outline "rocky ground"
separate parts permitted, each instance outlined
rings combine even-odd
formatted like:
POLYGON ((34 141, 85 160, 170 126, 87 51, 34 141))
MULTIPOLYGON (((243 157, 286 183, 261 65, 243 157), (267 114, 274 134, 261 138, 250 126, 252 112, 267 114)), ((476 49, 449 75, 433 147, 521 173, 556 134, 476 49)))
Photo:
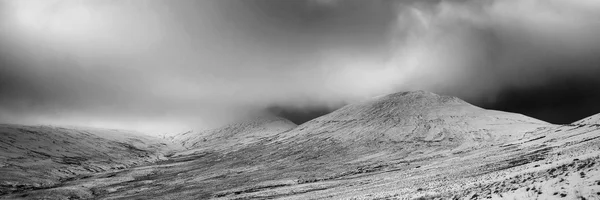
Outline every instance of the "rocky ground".
MULTIPOLYGON (((128 145, 117 145, 109 142, 97 151, 101 155, 97 160, 109 160, 114 163, 129 161, 128 165, 62 176, 51 184, 38 187, 20 187, 8 184, 3 185, 2 199, 251 199, 514 199, 600 199, 600 125, 589 119, 566 125, 553 125, 521 115, 477 108, 459 99, 422 92, 394 94, 347 106, 339 110, 296 127, 285 119, 272 119, 234 124, 210 131, 190 132, 169 137, 169 141, 151 140, 130 144, 141 151, 128 149, 128 145), (119 156, 100 153, 112 148, 119 156), (171 141, 185 148, 170 147, 171 141)), ((53 154, 45 162, 43 158, 22 163, 14 158, 3 160, 2 173, 28 173, 29 177, 41 176, 37 168, 26 168, 24 163, 55 162, 67 155, 53 154)), ((15 156, 30 155, 36 149, 22 143, 23 152, 16 152, 15 156)), ((61 168, 77 168, 81 163, 59 163, 61 168)), ((0 178, 4 182, 27 180, 21 176, 10 175, 16 180, 0 178)), ((91 150, 73 149, 73 151, 96 152, 91 150)), ((6 152, 13 146, 2 146, 6 152)), ((55 147, 40 147, 49 150, 55 147)))

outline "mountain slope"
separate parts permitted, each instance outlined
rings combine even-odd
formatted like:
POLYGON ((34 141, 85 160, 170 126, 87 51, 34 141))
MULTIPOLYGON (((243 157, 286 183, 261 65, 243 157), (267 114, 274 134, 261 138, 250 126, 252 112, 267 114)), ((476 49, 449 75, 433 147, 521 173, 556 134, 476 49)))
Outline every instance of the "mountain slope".
POLYGON ((86 128, 70 128, 42 126, 0 125, 0 178, 0 194, 14 191, 50 187, 57 184, 62 180, 81 175, 90 174, 110 170, 121 169, 132 166, 164 159, 163 153, 169 153, 170 147, 158 139, 138 133, 123 131, 86 128))
POLYGON ((215 151, 227 149, 238 149, 251 144, 290 130, 296 127, 297 125, 286 119, 278 117, 269 116, 265 117, 259 117, 254 119, 242 121, 230 124, 214 129, 199 131, 191 131, 179 134, 170 138, 175 143, 179 144, 188 149, 196 151, 203 150, 213 150, 215 151))
POLYGON ((572 123, 573 124, 600 124, 600 114, 596 114, 591 116, 580 120, 572 123))

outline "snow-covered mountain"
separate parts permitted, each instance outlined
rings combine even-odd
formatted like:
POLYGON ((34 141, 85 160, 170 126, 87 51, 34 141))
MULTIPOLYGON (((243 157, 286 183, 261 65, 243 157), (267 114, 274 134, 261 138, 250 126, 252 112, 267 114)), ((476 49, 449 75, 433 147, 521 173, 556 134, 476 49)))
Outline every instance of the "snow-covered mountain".
POLYGON ((112 170, 121 169, 144 163, 149 163, 164 159, 164 154, 174 149, 162 140, 139 133, 127 131, 86 128, 70 128, 46 126, 0 125, 0 175, 0 193, 6 193, 12 190, 17 190, 41 188, 54 186, 64 180, 77 176, 112 170))
POLYGON ((431 151, 442 153, 442 149, 450 151, 458 151, 466 148, 492 145, 522 138, 525 134, 538 128, 549 125, 545 122, 519 114, 488 110, 477 107, 455 97, 444 96, 424 91, 398 93, 380 97, 363 102, 346 106, 329 114, 305 123, 279 137, 277 141, 282 142, 286 149, 292 149, 305 148, 307 152, 318 155, 327 154, 332 157, 340 158, 339 153, 343 153, 354 156, 369 154, 387 155, 401 153, 407 154, 431 151), (308 148, 311 146, 324 146, 322 148, 308 148), (389 150, 388 154, 381 153, 389 150))
POLYGON ((590 116, 586 118, 580 120, 572 123, 573 124, 589 124, 587 125, 594 124, 600 124, 600 114, 596 114, 591 116, 590 116))
POLYGON ((172 136, 171 140, 175 143, 179 144, 187 149, 195 151, 206 150, 215 151, 229 149, 229 150, 242 148, 246 146, 275 136, 281 133, 291 130, 297 126, 296 124, 286 119, 273 116, 263 116, 236 122, 214 129, 199 131, 190 131, 172 136))
MULTIPOLYGON (((48 163, 68 169, 95 169, 99 166, 122 166, 114 163, 151 161, 143 165, 132 164, 130 168, 85 173, 81 176, 59 175, 66 178, 46 186, 12 185, 3 183, 2 190, 10 193, 0 197, 10 199, 28 198, 73 199, 269 199, 277 198, 296 199, 558 199, 592 199, 598 196, 600 171, 600 126, 593 124, 554 125, 519 114, 482 109, 456 98, 421 91, 392 94, 349 105, 331 113, 297 126, 285 119, 273 117, 255 118, 210 130, 188 132, 156 140, 152 138, 126 137, 118 131, 101 131, 95 132, 47 127, 10 127, 2 132, 16 132, 31 135, 16 142, 22 146, 8 146, 5 141, 0 148, 16 150, 15 156, 5 150, 10 159, 3 160, 2 173, 31 182, 39 182, 38 177, 44 180, 57 180, 45 177, 45 172, 59 169, 42 165, 48 163), (169 149, 178 151, 165 159, 153 163, 155 152, 168 152, 169 149), (42 144, 64 141, 82 141, 63 143, 60 148, 50 145, 37 148, 37 139, 42 144), (185 148, 177 150, 168 146, 169 141, 185 148), (37 132, 47 132, 53 137, 36 136, 37 132), (79 164, 71 157, 88 159, 79 164)), ((9 142, 14 134, 2 133, 9 142)))

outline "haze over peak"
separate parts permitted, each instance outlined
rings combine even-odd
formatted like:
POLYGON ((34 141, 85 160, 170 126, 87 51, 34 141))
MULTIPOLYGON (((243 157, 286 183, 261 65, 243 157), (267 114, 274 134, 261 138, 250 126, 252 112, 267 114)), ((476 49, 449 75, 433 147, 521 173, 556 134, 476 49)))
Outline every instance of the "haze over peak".
MULTIPOLYGON (((571 122, 600 111, 596 103, 600 97, 598 86, 600 39, 600 4, 591 0, 500 0, 480 1, 476 0, 422 1, 355 0, 297 1, 253 0, 159 1, 0 0, 0 123, 70 125, 166 132, 213 126, 240 115, 275 106, 287 108, 325 108, 328 112, 342 104, 358 102, 374 96, 396 91, 422 89, 457 96, 473 104, 487 108, 523 113, 554 122, 571 122), (560 110, 552 110, 562 104, 560 110)), ((318 114, 311 115, 293 122, 301 123, 314 118, 318 114)))
MULTIPOLYGON (((382 118, 391 117, 398 118, 404 116, 404 117, 430 115, 434 115, 438 117, 443 117, 443 115, 470 115, 478 113, 482 117, 486 116, 481 112, 505 113, 500 111, 486 110, 468 103, 456 97, 436 94, 428 91, 419 90, 417 91, 399 92, 377 97, 361 102, 345 106, 323 117, 333 119, 342 119, 346 117, 355 118, 382 118)), ((507 114, 514 115, 532 122, 541 123, 546 123, 539 120, 524 116, 520 114, 512 113, 506 113, 507 114)))

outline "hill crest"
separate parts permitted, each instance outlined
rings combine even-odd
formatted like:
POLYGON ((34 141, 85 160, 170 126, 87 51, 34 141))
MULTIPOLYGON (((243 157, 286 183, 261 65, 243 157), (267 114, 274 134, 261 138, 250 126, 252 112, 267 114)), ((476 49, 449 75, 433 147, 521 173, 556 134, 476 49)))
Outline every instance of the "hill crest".
POLYGON ((264 138, 271 137, 275 135, 295 128, 297 125, 290 121, 284 118, 272 116, 263 116, 252 119, 244 120, 229 124, 213 129, 197 131, 190 131, 170 137, 172 141, 188 149, 205 148, 216 148, 220 149, 227 148, 231 148, 235 146, 239 146, 240 143, 248 144, 260 141, 264 138))
POLYGON ((587 125, 596 124, 600 124, 600 113, 585 118, 578 121, 571 123, 574 124, 589 124, 587 125))
POLYGON ((464 141, 485 141, 489 142, 517 138, 538 127, 548 125, 548 123, 519 114, 484 109, 470 104, 456 97, 440 95, 424 91, 414 91, 412 92, 401 92, 374 98, 358 103, 348 105, 333 112, 305 123, 284 135, 282 139, 294 137, 317 137, 334 138, 356 142, 378 140, 385 138, 390 142, 400 142, 431 141, 456 143, 457 139, 464 141))

